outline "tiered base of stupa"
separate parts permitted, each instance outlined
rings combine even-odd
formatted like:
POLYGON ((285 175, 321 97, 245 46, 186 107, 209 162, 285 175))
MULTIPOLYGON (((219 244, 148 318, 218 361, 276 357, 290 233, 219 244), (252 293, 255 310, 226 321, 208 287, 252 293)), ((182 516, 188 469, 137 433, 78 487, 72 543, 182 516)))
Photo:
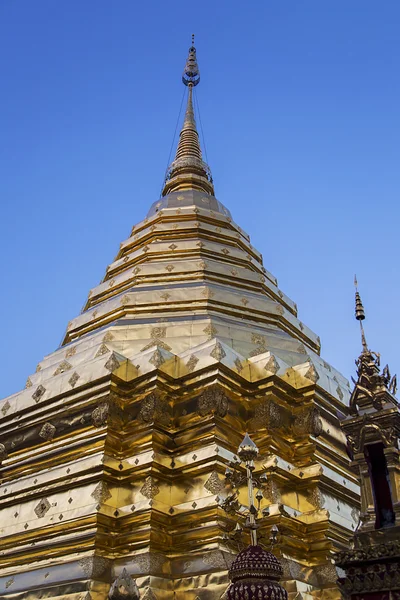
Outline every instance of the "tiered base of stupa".
POLYGON ((1 513, 0 599, 105 600, 112 581, 124 568, 137 579, 143 600, 218 600, 228 585, 227 570, 237 548, 226 543, 224 535, 236 525, 219 506, 225 496, 224 472, 246 430, 261 449, 256 469, 268 469, 262 507, 270 507, 264 534, 276 523, 281 535, 276 550, 284 565, 284 584, 291 599, 339 600, 331 553, 344 547, 357 522, 358 488, 348 468, 345 440, 339 426, 337 413, 345 412, 349 394, 348 382, 319 356, 319 338, 297 319, 296 306, 278 289, 276 280, 262 267, 261 258, 221 204, 199 192, 185 192, 161 199, 125 243, 101 284, 90 293, 85 311, 70 323, 63 346, 41 362, 36 373, 28 378, 26 389, 0 402, 1 513))

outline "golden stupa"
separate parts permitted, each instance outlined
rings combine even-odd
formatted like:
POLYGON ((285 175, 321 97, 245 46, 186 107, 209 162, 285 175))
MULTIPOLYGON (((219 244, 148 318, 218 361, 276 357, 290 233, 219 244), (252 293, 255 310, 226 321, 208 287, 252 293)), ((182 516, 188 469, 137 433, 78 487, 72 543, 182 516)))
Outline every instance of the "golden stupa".
POLYGON ((131 236, 122 243, 102 282, 91 290, 82 313, 69 323, 62 345, 40 362, 35 373, 29 376, 24 390, 0 401, 0 598, 10 600, 106 600, 117 577, 134 577, 142 600, 218 600, 227 588, 229 567, 238 549, 227 539, 236 522, 221 508, 226 495, 225 471, 247 430, 259 449, 254 471, 268 474, 262 489, 263 528, 279 527, 278 542, 274 549, 284 567, 283 583, 291 600, 331 600, 340 598, 331 556, 345 547, 358 522, 359 492, 355 477, 350 471, 345 439, 337 417, 348 414, 349 382, 320 356, 320 338, 297 318, 297 305, 279 289, 276 278, 264 268, 262 257, 222 203, 215 198, 210 169, 203 161, 191 97, 199 78, 195 47, 191 46, 183 77, 188 91, 187 108, 175 158, 168 171, 161 198, 152 204, 146 218, 132 229, 131 236))

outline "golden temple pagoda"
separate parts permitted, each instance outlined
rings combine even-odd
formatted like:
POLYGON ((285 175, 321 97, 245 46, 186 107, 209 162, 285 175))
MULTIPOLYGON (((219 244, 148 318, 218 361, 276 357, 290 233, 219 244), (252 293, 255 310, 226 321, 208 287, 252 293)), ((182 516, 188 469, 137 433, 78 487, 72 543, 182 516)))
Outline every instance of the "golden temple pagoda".
POLYGON ((161 198, 155 201, 143 221, 135 225, 99 285, 91 290, 82 313, 69 322, 62 345, 42 360, 22 391, 0 401, 0 598, 10 600, 102 600, 119 598, 149 600, 218 600, 228 587, 228 570, 238 550, 228 538, 236 523, 222 507, 227 495, 225 470, 235 458, 239 443, 247 430, 259 449, 253 473, 267 473, 259 496, 265 529, 277 526, 280 532, 274 550, 283 566, 282 582, 290 600, 336 600, 340 598, 332 555, 344 549, 359 520, 359 490, 356 477, 350 469, 345 437, 338 419, 349 414, 350 387, 347 380, 320 356, 320 339, 298 318, 296 304, 282 292, 246 233, 236 224, 228 209, 215 197, 210 169, 203 160, 191 97, 200 77, 193 44, 182 77, 187 89, 187 108, 174 161, 168 170, 161 198))

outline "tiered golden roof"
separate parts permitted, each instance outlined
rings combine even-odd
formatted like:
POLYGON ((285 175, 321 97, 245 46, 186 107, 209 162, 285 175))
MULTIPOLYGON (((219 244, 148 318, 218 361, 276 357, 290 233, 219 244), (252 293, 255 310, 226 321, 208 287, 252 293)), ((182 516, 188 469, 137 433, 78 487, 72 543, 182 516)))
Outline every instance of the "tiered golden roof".
MULTIPOLYGON (((37 598, 38 590, 52 600, 104 600, 113 580, 125 569, 135 577, 144 600, 217 600, 227 586, 227 569, 234 556, 223 535, 233 524, 220 507, 225 493, 223 473, 246 429, 251 432, 261 452, 255 470, 264 467, 270 475, 264 491, 264 507, 269 506, 268 526, 279 524, 285 584, 291 600, 308 588, 303 598, 339 598, 330 554, 345 544, 357 521, 358 485, 349 470, 344 436, 340 429, 337 415, 348 412, 349 382, 320 357, 320 340, 297 316, 297 306, 279 288, 276 278, 264 268, 262 257, 222 203, 215 198, 210 172, 201 157, 192 106, 193 85, 188 85, 188 106, 175 160, 169 169, 162 197, 153 203, 146 218, 133 228, 99 285, 91 290, 83 312, 69 323, 61 348, 44 358, 27 381, 26 389, 0 402, 1 513, 0 596, 17 600, 37 598)), ((196 82, 199 74, 191 67, 184 72, 196 82)))

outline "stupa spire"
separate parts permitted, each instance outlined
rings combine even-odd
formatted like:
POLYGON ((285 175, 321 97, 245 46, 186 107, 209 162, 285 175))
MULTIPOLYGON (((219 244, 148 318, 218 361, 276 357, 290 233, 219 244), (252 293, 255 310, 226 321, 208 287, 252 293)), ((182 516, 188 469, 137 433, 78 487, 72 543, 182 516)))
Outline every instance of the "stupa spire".
POLYGON ((194 189, 199 190, 214 196, 214 191, 210 169, 209 167, 203 160, 193 107, 193 88, 200 83, 200 72, 198 66, 196 55, 196 49, 194 45, 194 35, 192 35, 192 43, 185 66, 182 77, 183 84, 188 87, 188 96, 184 122, 180 133, 178 146, 174 160, 168 168, 162 194, 164 196, 172 192, 189 189, 194 189))
POLYGON ((365 313, 364 309, 360 295, 358 291, 358 285, 357 278, 355 275, 354 280, 355 290, 355 318, 359 321, 360 325, 362 345, 364 353, 369 352, 367 344, 364 330, 362 322, 365 318, 365 313))

